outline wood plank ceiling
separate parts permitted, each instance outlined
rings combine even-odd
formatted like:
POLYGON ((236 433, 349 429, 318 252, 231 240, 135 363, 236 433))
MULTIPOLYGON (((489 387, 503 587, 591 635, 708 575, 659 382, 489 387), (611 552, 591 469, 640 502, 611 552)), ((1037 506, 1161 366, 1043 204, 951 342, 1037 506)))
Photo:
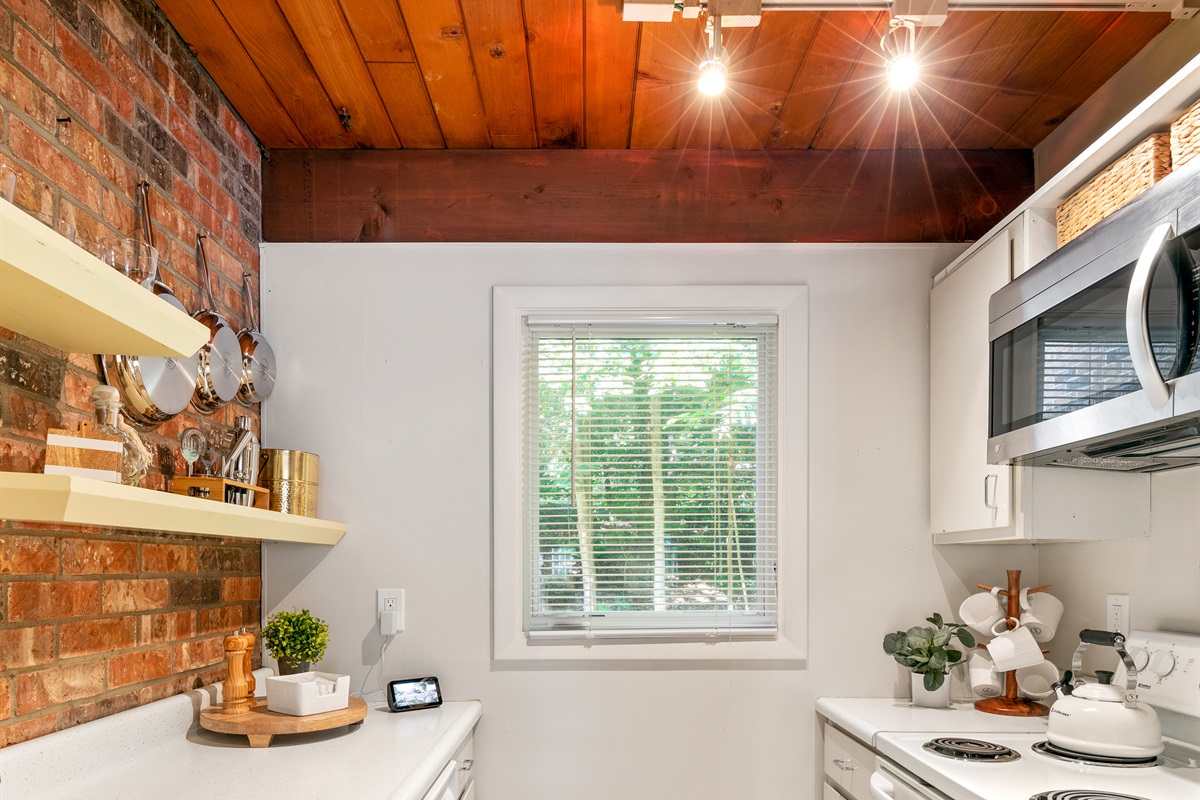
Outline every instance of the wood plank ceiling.
POLYGON ((1166 14, 1081 12, 951 12, 945 26, 918 31, 925 74, 916 92, 901 95, 884 90, 879 41, 889 19, 884 11, 765 12, 758 28, 726 29, 731 68, 729 94, 713 103, 694 92, 695 66, 705 46, 702 19, 640 24, 623 22, 613 0, 161 0, 159 4, 260 139, 269 148, 523 148, 664 149, 691 147, 753 149, 959 148, 1030 148, 1170 22, 1166 14), (349 131, 338 120, 343 107, 351 117, 349 131))
MULTIPOLYGON (((912 168, 929 151, 1030 150, 1170 22, 1166 14, 1102 12, 951 12, 944 27, 918 29, 918 45, 924 69, 920 84, 908 94, 887 90, 879 42, 889 18, 883 11, 766 11, 758 28, 725 30, 730 60, 730 89, 716 101, 701 97, 694 87, 697 62, 706 45, 702 19, 640 24, 623 22, 617 0, 158 0, 160 6, 265 146, 273 150, 493 151, 493 161, 506 173, 520 150, 623 150, 628 154, 616 181, 637 170, 634 151, 728 151, 780 158, 797 151, 889 150, 912 168)), ((919 232, 894 234, 914 241, 977 235, 1011 207, 1014 186, 986 198, 996 212, 965 227, 959 220, 913 218, 919 232)), ((430 182, 457 162, 409 158, 412 165, 431 164, 430 182)), ((270 239, 275 215, 268 193, 264 224, 270 239)), ((335 238, 352 234, 311 231, 307 235, 335 238)), ((929 214, 944 216, 931 192, 929 214)), ((1028 170, 1019 171, 1020 189, 1028 191, 1028 170)), ((928 174, 934 187, 946 176, 928 174)), ((976 203, 965 195, 948 201, 976 203)), ((954 163, 940 156, 926 163, 954 163)))

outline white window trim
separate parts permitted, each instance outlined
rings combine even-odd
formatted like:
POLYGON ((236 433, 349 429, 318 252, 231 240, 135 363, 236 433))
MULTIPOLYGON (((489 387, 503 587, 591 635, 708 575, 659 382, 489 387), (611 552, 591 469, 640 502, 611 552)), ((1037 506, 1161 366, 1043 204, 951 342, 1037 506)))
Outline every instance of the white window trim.
POLYGON ((608 665, 651 660, 659 667, 675 662, 687 666, 745 661, 759 667, 795 668, 807 660, 808 394, 808 299, 806 285, 732 286, 584 286, 494 287, 492 359, 493 511, 493 661, 498 667, 608 665), (769 313, 778 316, 779 398, 779 630, 775 637, 763 639, 722 639, 671 642, 610 638, 587 640, 529 640, 522 629, 526 556, 522 530, 522 345, 525 315, 625 312, 643 315, 656 313, 769 313))

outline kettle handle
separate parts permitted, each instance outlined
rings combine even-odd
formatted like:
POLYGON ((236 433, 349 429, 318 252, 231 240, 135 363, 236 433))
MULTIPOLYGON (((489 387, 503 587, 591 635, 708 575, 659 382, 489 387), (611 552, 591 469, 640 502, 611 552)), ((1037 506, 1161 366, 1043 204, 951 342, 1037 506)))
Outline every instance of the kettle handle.
POLYGON ((1124 692, 1124 707, 1133 709, 1137 704, 1137 668, 1125 648, 1126 637, 1122 633, 1090 629, 1084 629, 1079 633, 1080 643, 1073 656, 1071 671, 1077 676, 1082 674, 1082 658, 1084 652, 1090 644, 1112 647, 1121 659, 1126 671, 1126 684, 1124 692))

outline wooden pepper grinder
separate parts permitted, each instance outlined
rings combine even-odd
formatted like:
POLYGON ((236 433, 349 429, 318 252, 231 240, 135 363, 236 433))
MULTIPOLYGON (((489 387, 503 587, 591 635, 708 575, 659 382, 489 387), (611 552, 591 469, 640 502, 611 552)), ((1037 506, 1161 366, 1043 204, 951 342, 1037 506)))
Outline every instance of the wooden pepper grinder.
POLYGON ((255 699, 256 687, 256 680, 253 674, 252 657, 256 639, 255 635, 243 627, 240 634, 248 640, 247 648, 244 655, 243 666, 243 672, 247 686, 246 693, 246 698, 250 708, 254 708, 257 704, 255 699))
POLYGON ((227 663, 227 677, 223 683, 223 702, 222 715, 239 715, 250 712, 250 704, 246 698, 247 687, 246 674, 244 665, 254 638, 235 633, 225 638, 224 645, 227 663))

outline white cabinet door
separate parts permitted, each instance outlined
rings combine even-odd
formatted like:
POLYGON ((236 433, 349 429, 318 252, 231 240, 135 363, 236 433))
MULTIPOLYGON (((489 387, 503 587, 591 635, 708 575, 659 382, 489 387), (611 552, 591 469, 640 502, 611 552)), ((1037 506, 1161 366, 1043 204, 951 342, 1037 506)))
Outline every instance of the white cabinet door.
POLYGON ((988 304, 991 295, 1011 280, 1011 246, 1009 232, 1005 229, 931 290, 931 425, 930 430, 931 522, 934 533, 969 531, 1007 527, 1010 523, 1011 467, 987 464, 989 368, 988 304))

